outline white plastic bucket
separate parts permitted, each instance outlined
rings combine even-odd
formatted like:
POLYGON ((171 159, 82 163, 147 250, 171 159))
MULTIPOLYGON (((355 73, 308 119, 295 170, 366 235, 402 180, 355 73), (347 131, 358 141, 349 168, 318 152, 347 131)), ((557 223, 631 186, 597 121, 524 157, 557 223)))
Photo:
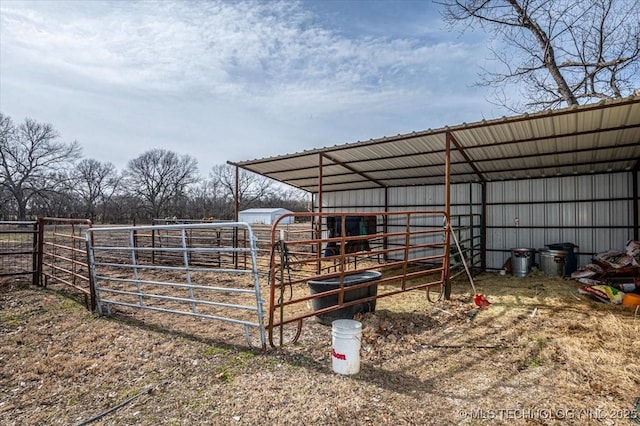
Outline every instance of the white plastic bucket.
POLYGON ((359 372, 360 368, 360 353, 362 330, 362 325, 359 321, 347 319, 340 319, 332 322, 332 367, 334 372, 346 375, 355 374, 359 372))

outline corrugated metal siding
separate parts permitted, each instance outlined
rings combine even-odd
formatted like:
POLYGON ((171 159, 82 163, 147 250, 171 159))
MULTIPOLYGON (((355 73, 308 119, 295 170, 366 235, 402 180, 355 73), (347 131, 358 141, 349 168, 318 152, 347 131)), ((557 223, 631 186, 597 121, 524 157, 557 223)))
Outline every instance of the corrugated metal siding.
POLYGON ((358 190, 335 192, 323 194, 323 211, 360 211, 365 212, 376 211, 380 211, 384 210, 384 189, 369 189, 367 190, 358 190))
POLYGON ((611 174, 541 179, 525 181, 493 182, 487 185, 487 268, 500 268, 509 257, 511 248, 542 248, 547 244, 569 242, 579 246, 579 265, 585 265, 594 254, 610 249, 622 250, 627 240, 633 238, 633 210, 632 173, 611 174), (519 220, 519 227, 514 226, 516 216, 519 220))
MULTIPOLYGON (((445 185, 440 185, 426 186, 402 187, 389 188, 387 204, 389 212, 407 211, 443 211, 445 206, 445 185)), ((337 211, 346 212, 365 212, 384 211, 385 202, 384 197, 385 189, 373 190, 344 191, 323 194, 323 212, 337 211)), ((451 204, 452 222, 454 227, 474 225, 473 236, 480 236, 480 220, 479 216, 472 220, 467 216, 470 212, 477 215, 481 214, 481 184, 452 184, 451 191, 451 204), (454 215, 466 215, 459 219, 454 215)), ((414 226, 442 227, 442 216, 422 216, 414 219, 414 226)), ((405 222, 402 217, 390 217, 389 222, 389 231, 393 232, 396 226, 404 228, 405 222)), ((414 250, 410 253, 410 257, 421 257, 431 253, 427 250, 414 250)), ((459 239, 464 240, 472 237, 470 229, 466 229, 458 233, 459 239)), ((403 237, 388 240, 390 245, 401 245, 405 243, 403 237)), ((433 243, 439 236, 427 237, 427 242, 433 243)), ((479 245, 479 238, 474 242, 479 245)))
MULTIPOLYGON (((579 254, 578 260, 580 265, 588 263, 594 254, 611 249, 623 249, 627 240, 633 238, 633 173, 599 174, 487 183, 487 268, 500 268, 509 257, 511 248, 544 248, 546 244, 569 242, 577 245, 579 254), (517 217, 519 221, 519 227, 515 222, 517 217)), ((444 185, 389 188, 388 211, 419 210, 442 210, 444 206, 444 185)), ((384 189, 374 190, 348 191, 324 194, 324 211, 384 211, 384 189)), ((455 184, 451 191, 451 215, 481 213, 481 186, 477 184, 455 184)), ((462 238, 470 237, 466 230, 462 238)))

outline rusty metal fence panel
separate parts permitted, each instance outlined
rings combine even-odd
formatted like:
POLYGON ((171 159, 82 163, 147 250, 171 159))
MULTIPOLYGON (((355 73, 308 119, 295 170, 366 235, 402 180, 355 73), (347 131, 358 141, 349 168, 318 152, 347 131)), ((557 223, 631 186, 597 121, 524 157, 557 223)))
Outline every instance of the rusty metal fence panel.
POLYGON ((282 345, 287 338, 294 342, 299 338, 303 319, 314 317, 328 326, 338 310, 352 314, 372 311, 377 299, 412 290, 424 290, 427 300, 436 301, 442 296, 449 278, 449 221, 444 211, 404 211, 400 212, 365 212, 298 213, 283 215, 272 225, 271 242, 273 248, 270 263, 270 281, 268 336, 271 345, 282 345), (313 231, 303 230, 304 238, 281 230, 279 221, 293 215, 297 220, 312 218, 315 225, 313 231), (292 324, 294 329, 283 330, 286 324, 292 324))
POLYGON ((41 285, 46 287, 50 285, 59 285, 81 295, 88 310, 95 310, 95 298, 90 280, 85 239, 86 230, 92 227, 90 219, 40 218, 38 222, 39 234, 39 260, 38 269, 41 285))
POLYGON ((111 315, 113 310, 138 309, 218 320, 243 326, 246 340, 251 345, 250 329, 258 329, 261 347, 266 347, 266 335, 263 323, 263 302, 261 298, 256 245, 251 228, 247 223, 226 222, 222 223, 179 224, 169 225, 126 227, 105 227, 88 229, 86 237, 91 274, 95 290, 97 309, 100 315, 111 315), (250 268, 237 267, 238 256, 247 256, 250 260, 250 268), (247 234, 246 247, 236 245, 237 234, 247 234), (162 236, 164 244, 157 244, 158 235, 162 236))
POLYGON ((38 223, 34 221, 0 221, 0 277, 19 276, 28 276, 31 280, 32 284, 38 284, 37 263, 38 255, 38 223))

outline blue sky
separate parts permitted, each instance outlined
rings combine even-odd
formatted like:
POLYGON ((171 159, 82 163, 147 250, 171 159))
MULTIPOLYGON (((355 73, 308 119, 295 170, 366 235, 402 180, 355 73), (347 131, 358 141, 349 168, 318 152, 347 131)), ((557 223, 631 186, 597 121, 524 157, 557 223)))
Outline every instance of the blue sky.
POLYGON ((21 1, 1 0, 0 5, 0 111, 18 123, 28 117, 55 125, 64 141, 78 140, 86 157, 113 163, 121 171, 128 161, 153 148, 161 148, 196 157, 203 177, 216 164, 252 159, 504 116, 510 113, 488 102, 489 92, 473 85, 481 67, 490 67, 486 34, 448 30, 440 19, 439 6, 427 1, 390 0, 370 1, 196 1, 21 1))

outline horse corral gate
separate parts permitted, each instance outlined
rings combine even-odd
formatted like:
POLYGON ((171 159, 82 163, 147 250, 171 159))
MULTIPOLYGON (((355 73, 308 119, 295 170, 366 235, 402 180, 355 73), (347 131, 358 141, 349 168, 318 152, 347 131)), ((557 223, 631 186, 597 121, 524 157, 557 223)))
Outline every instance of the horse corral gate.
POLYGON ((85 232, 92 227, 92 222, 87 219, 39 218, 38 223, 39 240, 38 251, 39 255, 38 272, 40 284, 46 287, 51 284, 60 284, 82 294, 86 308, 90 310, 95 310, 95 299, 87 265, 87 252, 85 238, 85 232))
POLYGON ((255 241, 251 228, 246 223, 226 222, 228 223, 184 224, 150 226, 92 228, 87 231, 87 247, 98 312, 102 314, 110 314, 113 306, 140 309, 212 319, 237 324, 244 326, 246 340, 251 345, 250 328, 257 328, 260 335, 260 343, 262 347, 266 346, 262 301, 260 291, 255 241), (245 254, 251 259, 249 268, 237 268, 238 254, 245 254), (248 247, 239 247, 235 243, 239 231, 247 235, 248 247))
POLYGON ((331 319, 373 311, 377 299, 413 290, 425 290, 427 300, 434 301, 442 296, 445 282, 449 277, 449 219, 444 211, 402 211, 398 212, 298 213, 281 216, 272 226, 271 243, 274 248, 270 261, 269 340, 272 346, 276 340, 282 346, 285 336, 284 325, 295 324, 298 329, 286 336, 295 342, 300 335, 303 319, 313 317, 323 324, 330 324, 331 319), (315 224, 313 231, 303 231, 308 237, 278 231, 279 222, 293 215, 297 221, 310 220, 315 224), (431 288, 438 288, 434 295, 430 295, 431 288))
POLYGON ((34 221, 0 221, 0 277, 19 276, 29 276, 33 284, 38 284, 38 276, 37 272, 38 264, 38 223, 34 221))

